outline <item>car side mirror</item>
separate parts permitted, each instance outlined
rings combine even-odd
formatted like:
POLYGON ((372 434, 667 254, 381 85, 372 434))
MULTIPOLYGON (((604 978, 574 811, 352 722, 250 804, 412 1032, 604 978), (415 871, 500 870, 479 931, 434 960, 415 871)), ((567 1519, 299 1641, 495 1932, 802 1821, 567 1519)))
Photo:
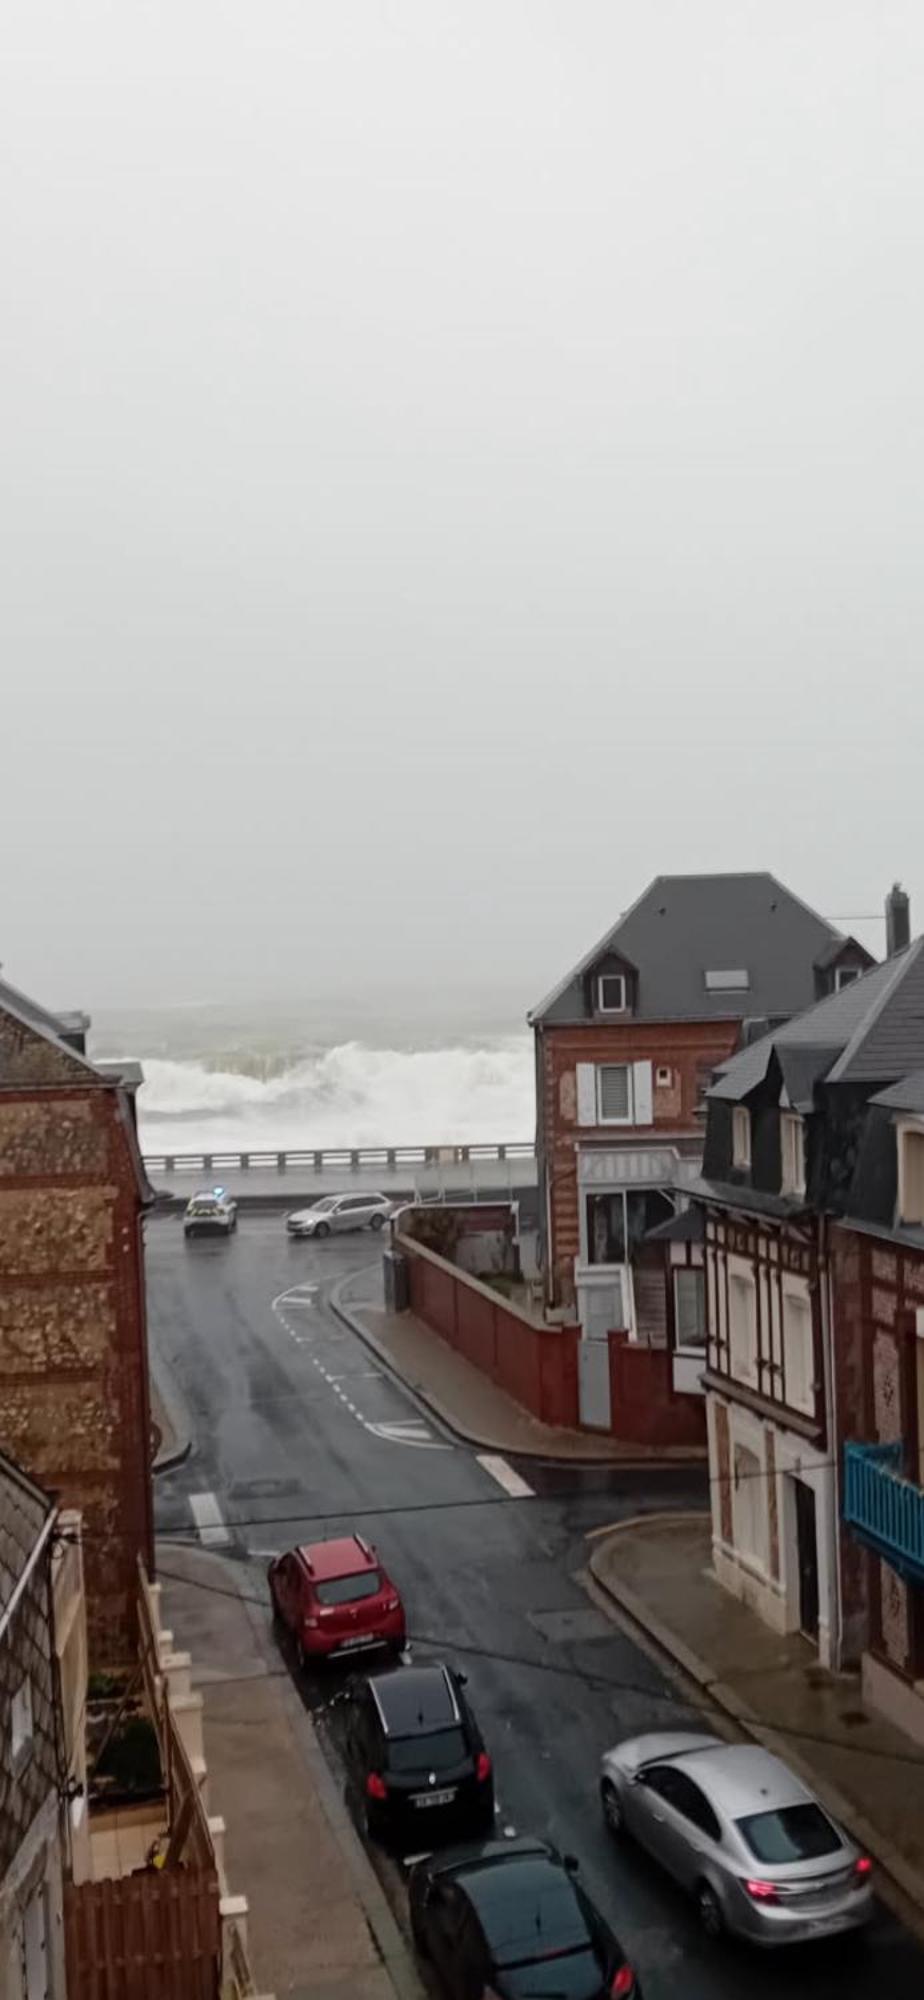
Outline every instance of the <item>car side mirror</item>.
POLYGON ((580 1864, 578 1858, 572 1854, 565 1854, 563 1857, 564 1866, 569 1875, 577 1875, 580 1871, 580 1864))
POLYGON ((457 1672, 455 1677, 459 1685, 463 1687, 468 1684, 468 1676, 466 1672, 460 1670, 457 1672))

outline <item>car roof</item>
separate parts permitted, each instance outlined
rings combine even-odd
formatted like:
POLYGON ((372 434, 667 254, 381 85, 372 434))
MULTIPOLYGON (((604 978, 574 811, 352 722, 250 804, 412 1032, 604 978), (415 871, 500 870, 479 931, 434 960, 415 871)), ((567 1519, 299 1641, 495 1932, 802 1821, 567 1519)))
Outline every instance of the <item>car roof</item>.
POLYGON ((409 1736, 449 1726, 459 1721, 459 1707, 447 1669, 441 1664, 418 1667, 401 1667, 370 1678, 369 1684, 387 1735, 398 1737, 409 1736))
POLYGON ((779 1758, 755 1744, 723 1744, 713 1748, 688 1751, 668 1760, 677 1768, 686 1772, 698 1783, 713 1805, 732 1819, 812 1801, 814 1796, 779 1758))
POLYGON ((361 1573, 377 1566, 377 1559, 373 1551, 358 1536, 327 1540, 320 1543, 300 1546, 297 1552, 315 1580, 326 1580, 361 1573))
POLYGON ((219 1192, 213 1188, 198 1191, 190 1197, 191 1202, 208 1202, 219 1203, 225 1201, 227 1198, 223 1191, 219 1192))

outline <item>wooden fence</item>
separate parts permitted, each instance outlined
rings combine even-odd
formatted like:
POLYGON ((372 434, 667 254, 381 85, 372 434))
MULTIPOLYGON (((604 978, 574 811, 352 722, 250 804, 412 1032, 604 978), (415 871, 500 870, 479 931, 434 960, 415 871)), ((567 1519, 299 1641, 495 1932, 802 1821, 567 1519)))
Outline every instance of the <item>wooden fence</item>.
POLYGON ((220 1924, 217 1874, 203 1871, 144 1871, 118 1879, 64 1886, 65 1941, 68 1994, 79 2000, 154 2000, 218 2000, 220 1989, 220 1924))

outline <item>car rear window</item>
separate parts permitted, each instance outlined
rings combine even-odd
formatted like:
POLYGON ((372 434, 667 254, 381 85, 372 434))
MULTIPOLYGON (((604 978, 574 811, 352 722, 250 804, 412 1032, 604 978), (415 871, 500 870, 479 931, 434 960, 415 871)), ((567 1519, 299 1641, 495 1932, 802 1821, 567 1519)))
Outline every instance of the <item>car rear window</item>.
POLYGON ((756 1858, 766 1864, 786 1864, 819 1858, 835 1852, 843 1845, 835 1829, 819 1806, 810 1802, 748 1816, 737 1821, 745 1841, 756 1858))
POLYGON ((388 1762, 390 1770, 400 1773, 423 1769, 444 1770, 457 1765, 465 1760, 468 1754, 465 1738, 461 1727, 452 1727, 418 1736, 389 1739, 388 1762))
POLYGON ((494 1958, 500 1969, 550 1959, 552 1954, 587 1953, 590 1939, 589 1926, 570 1878, 565 1872, 541 1855, 505 1862, 497 1867, 486 1866, 461 1881, 474 1904, 494 1958))
POLYGON ((581 1948, 562 1954, 550 1953, 548 1957, 512 1968, 503 1968, 504 1992, 514 2000, 592 2000, 603 1991, 602 1965, 593 1951, 587 1948, 581 1948))
POLYGON ((315 1585, 316 1596, 321 1605, 329 1607, 362 1600, 376 1595, 382 1588, 381 1571, 369 1570, 362 1573, 318 1581, 315 1585))

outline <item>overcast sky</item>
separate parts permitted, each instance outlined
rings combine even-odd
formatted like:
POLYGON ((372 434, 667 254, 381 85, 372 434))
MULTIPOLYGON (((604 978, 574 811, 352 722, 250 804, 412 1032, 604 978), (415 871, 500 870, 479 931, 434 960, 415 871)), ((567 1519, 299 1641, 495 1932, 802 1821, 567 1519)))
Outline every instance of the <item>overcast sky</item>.
POLYGON ((874 913, 899 875, 924 926, 921 753, 924 718, 924 280, 922 272, 924 6, 910 0, 360 0, 6 0, 0 27, 0 524, 1 528, 0 953, 7 975, 56 1004, 239 999, 424 980, 523 989, 524 1009, 659 871, 768 866, 827 915, 874 913))

